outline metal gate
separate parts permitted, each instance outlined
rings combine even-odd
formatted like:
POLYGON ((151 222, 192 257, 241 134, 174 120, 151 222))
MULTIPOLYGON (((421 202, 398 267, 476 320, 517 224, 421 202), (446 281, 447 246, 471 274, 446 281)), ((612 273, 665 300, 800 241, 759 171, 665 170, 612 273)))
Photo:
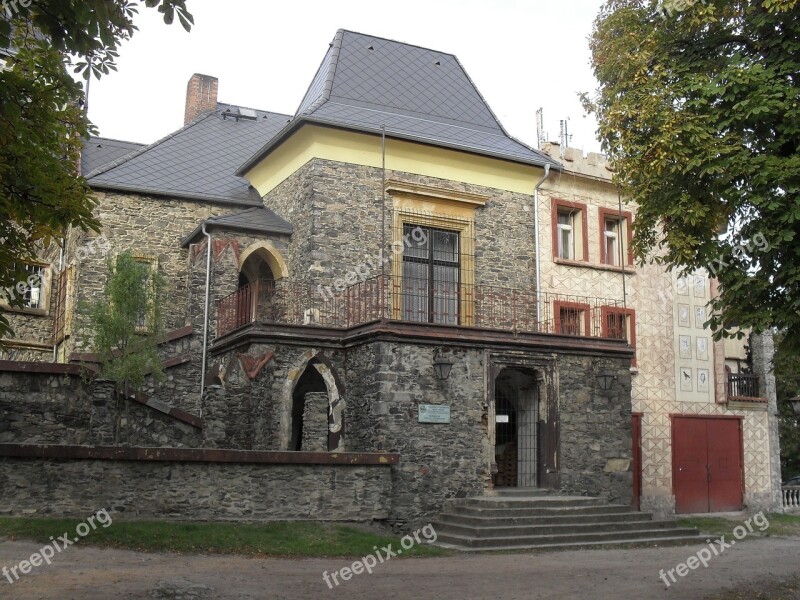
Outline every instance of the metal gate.
POLYGON ((508 369, 502 372, 495 382, 495 460, 497 467, 495 482, 496 487, 536 487, 538 483, 537 465, 538 391, 534 377, 520 371, 508 369))

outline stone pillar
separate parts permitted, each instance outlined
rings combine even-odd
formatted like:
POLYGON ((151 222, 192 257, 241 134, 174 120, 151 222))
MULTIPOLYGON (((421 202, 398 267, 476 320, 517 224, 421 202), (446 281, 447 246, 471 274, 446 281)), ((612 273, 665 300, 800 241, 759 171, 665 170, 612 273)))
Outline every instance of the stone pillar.
POLYGON ((304 396, 303 424, 301 451, 328 452, 328 406, 329 402, 327 392, 310 392, 304 396))
POLYGON ((750 334, 750 346, 752 354, 752 363, 753 373, 758 375, 760 394, 768 399, 768 407, 767 411, 769 438, 768 442, 770 469, 770 490, 769 497, 765 506, 758 506, 759 509, 782 512, 781 469, 780 458, 779 423, 777 403, 776 384, 773 365, 774 349, 774 341, 771 333, 767 332, 760 334, 750 334))

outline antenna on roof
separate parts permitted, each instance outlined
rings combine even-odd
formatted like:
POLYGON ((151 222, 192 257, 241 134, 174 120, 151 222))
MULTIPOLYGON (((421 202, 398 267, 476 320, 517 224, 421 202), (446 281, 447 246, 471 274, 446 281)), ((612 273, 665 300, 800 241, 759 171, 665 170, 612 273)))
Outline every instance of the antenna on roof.
POLYGON ((568 132, 568 124, 569 118, 560 120, 560 155, 562 159, 565 156, 567 147, 568 147, 572 136, 568 132))
POLYGON ((537 149, 541 150, 545 142, 546 144, 546 134, 543 128, 543 106, 536 110, 536 121, 537 143, 537 149))

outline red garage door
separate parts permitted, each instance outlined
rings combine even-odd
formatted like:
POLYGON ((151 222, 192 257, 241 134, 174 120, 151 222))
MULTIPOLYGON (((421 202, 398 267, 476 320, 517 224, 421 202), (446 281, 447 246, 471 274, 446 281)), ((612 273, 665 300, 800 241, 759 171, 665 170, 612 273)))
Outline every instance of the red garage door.
POLYGON ((676 500, 676 513, 692 513, 734 511, 742 510, 743 485, 741 420, 736 418, 674 417, 672 429, 673 461, 673 483, 676 500))

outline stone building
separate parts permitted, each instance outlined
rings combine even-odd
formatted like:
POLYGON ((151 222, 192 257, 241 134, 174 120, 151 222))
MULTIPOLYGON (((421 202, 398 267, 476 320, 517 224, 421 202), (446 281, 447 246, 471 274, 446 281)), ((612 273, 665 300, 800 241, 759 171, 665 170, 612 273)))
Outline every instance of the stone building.
MULTIPOLYGON (((621 267, 584 264, 599 251, 594 211, 621 219, 616 239, 622 244, 631 227, 628 212, 617 213, 607 172, 597 177, 519 142, 505 131, 454 55, 347 31, 338 31, 295 115, 284 115, 218 102, 216 78, 196 74, 188 84, 184 128, 146 147, 101 138, 87 142, 83 170, 97 195, 101 235, 73 232, 57 253, 41 263, 52 275, 43 307, 20 315, 20 340, 8 349, 0 373, 0 415, 19 409, 3 389, 13 391, 21 379, 38 391, 29 397, 31 419, 14 419, 0 428, 5 455, 22 460, 84 460, 83 469, 119 477, 111 502, 134 503, 142 513, 235 517, 250 516, 351 518, 354 513, 402 524, 430 518, 450 499, 481 495, 499 487, 538 487, 628 504, 638 499, 633 427, 642 430, 643 504, 668 512, 675 508, 664 496, 670 443, 662 437, 676 376, 671 275, 629 273, 632 282, 620 286, 621 267), (107 260, 123 250, 165 275, 169 291, 163 308, 169 331, 161 346, 168 379, 115 406, 108 388, 98 381, 64 411, 51 408, 65 399, 55 391, 95 358, 74 316, 78 303, 99 293, 107 275, 107 260), (553 258, 564 225, 548 207, 567 208, 582 257, 553 258), (189 482, 215 469, 197 465, 237 463, 199 497, 189 482), (155 481, 166 476, 174 492, 154 505, 155 481), (628 301, 657 300, 649 314, 628 301), (286 491, 304 497, 292 515, 286 491), (272 493, 266 499, 253 482, 262 482, 272 493), (53 361, 56 365, 32 367, 30 361, 53 361), (667 363, 651 366, 659 351, 667 363)), ((767 418, 745 410, 745 426, 761 427, 767 418)), ((760 448, 744 464, 765 465, 760 448)), ((30 472, 53 473, 52 465, 38 465, 30 472)))

